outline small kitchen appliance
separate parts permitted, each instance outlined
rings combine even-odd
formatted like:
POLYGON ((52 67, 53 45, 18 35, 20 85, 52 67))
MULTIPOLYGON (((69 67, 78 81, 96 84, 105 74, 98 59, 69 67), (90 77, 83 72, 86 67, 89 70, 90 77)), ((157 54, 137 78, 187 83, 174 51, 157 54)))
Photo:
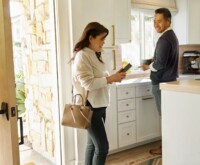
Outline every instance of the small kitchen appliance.
POLYGON ((200 52, 198 51, 185 51, 183 54, 183 74, 200 74, 200 52))

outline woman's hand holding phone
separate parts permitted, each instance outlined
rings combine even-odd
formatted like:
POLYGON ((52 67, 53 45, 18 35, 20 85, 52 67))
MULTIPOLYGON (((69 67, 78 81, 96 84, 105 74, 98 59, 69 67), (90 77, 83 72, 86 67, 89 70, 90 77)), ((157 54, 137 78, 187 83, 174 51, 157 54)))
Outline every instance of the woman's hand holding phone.
POLYGON ((124 79, 126 77, 126 73, 125 72, 121 72, 120 71, 116 72, 116 73, 111 75, 111 76, 105 78, 107 78, 107 82, 108 84, 112 84, 114 82, 121 82, 123 78, 124 79))

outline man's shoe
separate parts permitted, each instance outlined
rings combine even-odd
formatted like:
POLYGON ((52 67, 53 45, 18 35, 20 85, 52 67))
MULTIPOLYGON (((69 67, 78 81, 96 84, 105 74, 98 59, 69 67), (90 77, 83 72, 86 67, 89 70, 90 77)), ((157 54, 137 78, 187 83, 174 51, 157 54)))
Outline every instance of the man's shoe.
POLYGON ((155 155, 162 155, 162 147, 160 146, 159 148, 153 149, 150 150, 149 153, 155 155))

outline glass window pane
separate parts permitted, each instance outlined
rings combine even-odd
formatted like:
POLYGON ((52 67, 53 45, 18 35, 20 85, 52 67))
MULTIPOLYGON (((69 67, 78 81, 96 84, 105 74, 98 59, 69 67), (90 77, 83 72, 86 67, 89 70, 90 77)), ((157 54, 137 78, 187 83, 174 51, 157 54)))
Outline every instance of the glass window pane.
POLYGON ((141 65, 141 59, 148 59, 153 58, 156 42, 158 38, 157 32, 156 34, 153 23, 154 19, 154 12, 150 12, 134 11, 132 9, 131 14, 131 36, 132 42, 127 44, 123 44, 121 45, 122 49, 122 61, 124 65, 130 62, 133 66, 131 69, 131 73, 138 71, 142 71, 137 67, 141 65))
POLYGON ((138 66, 140 65, 140 19, 138 11, 137 13, 132 13, 131 16, 131 38, 132 42, 127 44, 122 44, 122 64, 124 65, 129 62, 134 66, 131 68, 131 72, 135 71, 133 70, 138 70, 138 66))
POLYGON ((144 59, 148 59, 153 57, 155 48, 154 39, 154 34, 153 19, 152 15, 144 15, 144 54, 142 58, 144 59))

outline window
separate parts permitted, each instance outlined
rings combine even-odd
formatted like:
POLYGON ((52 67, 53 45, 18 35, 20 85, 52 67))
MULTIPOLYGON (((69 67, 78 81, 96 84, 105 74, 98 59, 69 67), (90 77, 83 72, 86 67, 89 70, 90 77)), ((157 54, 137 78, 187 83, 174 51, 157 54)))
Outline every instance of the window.
POLYGON ((132 42, 127 44, 122 44, 122 60, 124 65, 128 62, 129 62, 134 65, 133 66, 130 73, 143 72, 137 67, 141 65, 141 60, 144 59, 148 59, 153 57, 154 53, 155 46, 158 36, 154 29, 153 23, 154 19, 154 13, 148 13, 137 11, 132 11, 131 16, 131 34, 132 42))

